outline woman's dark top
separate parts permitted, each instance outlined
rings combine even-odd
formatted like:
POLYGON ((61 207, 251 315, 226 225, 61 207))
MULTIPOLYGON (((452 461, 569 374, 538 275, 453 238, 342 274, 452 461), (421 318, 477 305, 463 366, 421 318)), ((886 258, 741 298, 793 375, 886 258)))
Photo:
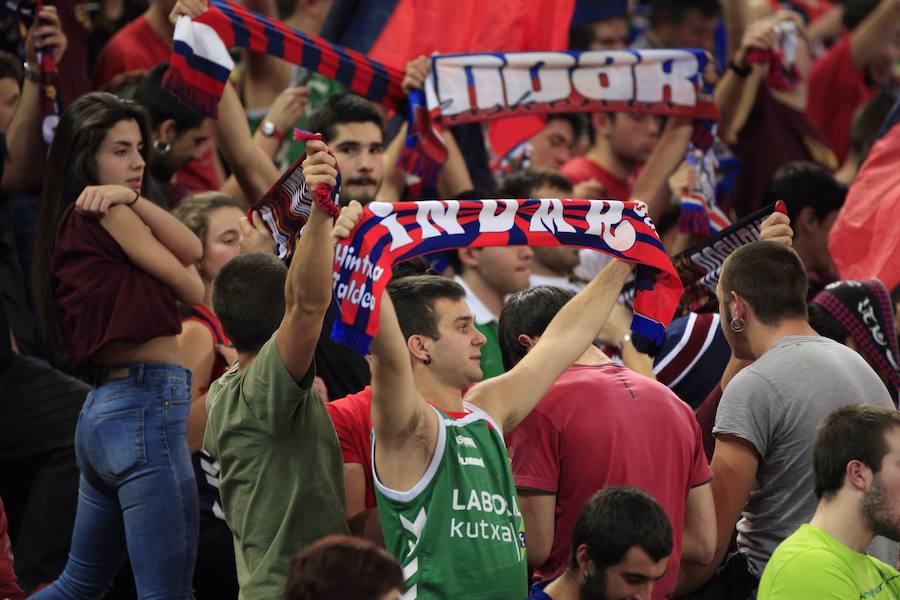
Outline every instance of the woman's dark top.
POLYGON ((121 247, 96 218, 83 216, 70 208, 61 220, 57 232, 53 262, 54 292, 59 308, 62 328, 72 360, 76 363, 88 363, 96 352, 111 342, 119 341, 141 343, 157 337, 181 333, 181 322, 177 311, 175 294, 169 287, 131 262, 121 247))

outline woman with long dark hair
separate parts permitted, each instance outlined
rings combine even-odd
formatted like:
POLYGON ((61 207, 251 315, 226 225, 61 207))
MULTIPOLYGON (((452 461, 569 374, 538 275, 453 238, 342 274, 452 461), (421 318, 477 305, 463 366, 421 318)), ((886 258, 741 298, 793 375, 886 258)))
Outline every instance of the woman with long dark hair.
POLYGON ((69 560, 60 578, 34 598, 101 598, 128 554, 140 598, 192 599, 191 584, 197 548, 197 495, 186 438, 186 425, 190 403, 190 373, 182 365, 176 336, 181 329, 176 300, 192 304, 203 300, 204 288, 195 266, 203 250, 196 236, 174 217, 144 198, 145 169, 150 142, 146 113, 137 105, 102 92, 81 96, 62 114, 48 158, 48 169, 40 203, 33 276, 38 310, 49 337, 64 349, 73 362, 93 369, 96 386, 88 396, 78 421, 75 440, 81 474, 78 507, 69 560))

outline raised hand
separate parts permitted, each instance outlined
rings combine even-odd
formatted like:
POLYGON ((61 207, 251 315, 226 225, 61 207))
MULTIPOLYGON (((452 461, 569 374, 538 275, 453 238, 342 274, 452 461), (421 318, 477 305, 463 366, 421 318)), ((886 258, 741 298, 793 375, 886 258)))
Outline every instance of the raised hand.
POLYGON ((790 220, 786 214, 776 211, 764 220, 760 228, 760 241, 773 241, 788 247, 792 247, 793 230, 790 226, 790 220))
POLYGON ((255 252, 264 252, 275 255, 276 251, 275 243, 258 210, 252 213, 252 222, 246 217, 241 218, 239 222, 240 234, 239 242, 240 252, 244 254, 255 252))
POLYGON ((283 135, 303 117, 310 93, 308 86, 290 86, 281 92, 274 100, 265 120, 273 123, 277 131, 283 135))
POLYGON ((428 57, 421 55, 407 64, 406 71, 401 85, 403 90, 408 94, 411 89, 422 89, 426 78, 430 71, 430 65, 428 57))
POLYGON ((305 181, 309 189, 314 190, 322 183, 329 188, 335 188, 337 175, 337 163, 335 157, 330 154, 328 146, 321 140, 312 139, 306 142, 306 152, 307 156, 302 163, 302 170, 305 181))
POLYGON ((25 44, 26 61, 29 68, 36 71, 40 68, 37 62, 37 51, 46 48, 50 50, 57 65, 67 48, 67 39, 62 30, 56 7, 52 6, 45 6, 37 15, 27 34, 25 44))
POLYGON ((196 18, 208 10, 208 6, 206 0, 178 0, 168 16, 170 21, 174 26, 180 16, 187 16, 191 18, 196 18))
POLYGON ((347 238, 359 222, 363 212, 363 206, 356 200, 350 202, 348 206, 343 207, 340 214, 335 223, 332 230, 332 239, 338 241, 347 238))

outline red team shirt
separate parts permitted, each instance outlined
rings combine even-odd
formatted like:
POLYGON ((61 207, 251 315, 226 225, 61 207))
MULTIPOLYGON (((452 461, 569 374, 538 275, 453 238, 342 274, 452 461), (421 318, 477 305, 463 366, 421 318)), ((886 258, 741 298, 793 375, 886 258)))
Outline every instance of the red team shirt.
POLYGON ((866 82, 865 74, 856 68, 853 62, 850 44, 852 35, 846 35, 815 63, 810 74, 809 83, 809 100, 807 108, 807 116, 837 156, 839 163, 843 163, 848 153, 851 126, 855 111, 878 91, 866 82))
POLYGON ((564 571, 571 552, 571 534, 582 507, 593 494, 604 487, 626 485, 640 488, 651 494, 665 509, 673 529, 673 549, 665 575, 654 588, 653 598, 666 598, 674 590, 679 569, 686 502, 690 490, 711 480, 712 474, 703 450, 699 426, 692 410, 665 386, 616 364, 595 365, 573 365, 561 376, 537 406, 507 438, 516 486, 556 495, 555 537, 548 560, 535 571, 535 582, 556 578, 564 571))
POLYGON ((593 178, 600 182, 607 192, 606 199, 611 199, 619 201, 626 201, 630 200, 635 177, 633 176, 626 180, 621 179, 608 171, 598 164, 584 156, 580 156, 572 159, 563 166, 561 171, 574 185, 593 178))

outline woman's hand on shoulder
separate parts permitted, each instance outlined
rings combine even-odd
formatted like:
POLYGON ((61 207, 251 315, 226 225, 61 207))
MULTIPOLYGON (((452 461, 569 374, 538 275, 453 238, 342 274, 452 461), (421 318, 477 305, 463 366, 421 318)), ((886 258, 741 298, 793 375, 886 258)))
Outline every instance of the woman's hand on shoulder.
POLYGON ((128 187, 119 185, 86 186, 75 202, 75 211, 85 215, 99 218, 105 216, 113 206, 121 204, 129 204, 136 200, 139 195, 136 191, 128 187))

